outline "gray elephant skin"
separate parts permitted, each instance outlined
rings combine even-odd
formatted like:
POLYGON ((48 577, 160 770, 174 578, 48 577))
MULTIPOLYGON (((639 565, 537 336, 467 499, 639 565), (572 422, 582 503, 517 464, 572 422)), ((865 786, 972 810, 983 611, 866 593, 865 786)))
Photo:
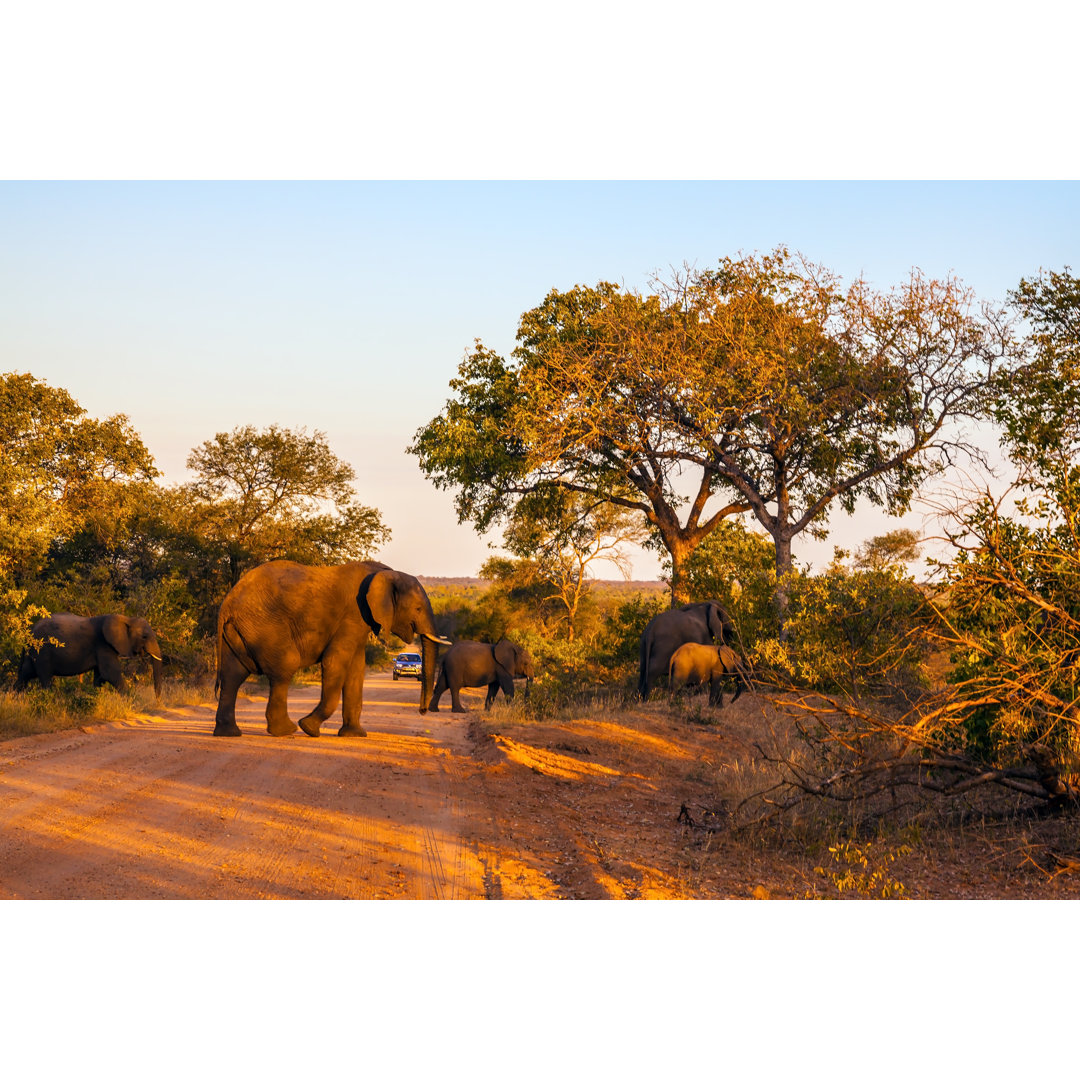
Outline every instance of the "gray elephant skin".
POLYGON ((455 643, 447 650, 440 664, 438 677, 429 707, 432 712, 438 711, 438 703, 442 694, 449 688, 453 712, 469 711, 460 701, 460 690, 464 687, 488 687, 484 710, 489 710, 500 688, 508 700, 514 699, 514 678, 526 678, 525 699, 534 677, 534 665, 531 655, 523 648, 504 638, 494 645, 484 642, 463 640, 455 643))
POLYGON ((94 685, 110 684, 120 691, 127 689, 121 668, 121 658, 148 657, 152 663, 155 694, 160 698, 162 683, 162 655, 157 636, 145 618, 113 614, 85 617, 64 612, 39 620, 31 629, 31 636, 40 643, 25 650, 20 660, 16 688, 21 689, 36 677, 43 687, 49 687, 54 676, 72 676, 94 671, 94 685))
POLYGON ((336 566, 308 566, 281 559, 257 567, 244 574, 223 601, 217 618, 218 700, 214 736, 240 736, 234 707, 240 685, 251 675, 264 675, 268 678, 267 731, 274 736, 289 736, 299 729, 288 715, 286 694, 297 670, 321 663, 322 688, 319 704, 299 722, 299 728, 314 738, 341 701, 343 721, 339 736, 365 737, 360 721, 366 663, 364 650, 371 636, 395 634, 406 645, 421 637, 422 670, 420 712, 424 713, 434 685, 438 644, 451 644, 436 635, 430 602, 418 579, 377 562, 354 562, 336 566))
POLYGON ((731 644, 736 638, 734 627, 726 611, 717 601, 710 600, 690 604, 658 613, 647 624, 641 638, 638 693, 642 701, 647 701, 650 691, 659 678, 667 674, 672 655, 682 644, 693 643, 708 645, 715 641, 720 644, 731 644))
POLYGON ((669 688, 672 694, 685 687, 709 684, 709 702, 710 706, 723 707, 722 689, 728 676, 735 676, 735 691, 731 701, 737 700, 743 690, 747 678, 735 651, 727 645, 704 645, 696 643, 686 643, 676 650, 669 663, 669 688))

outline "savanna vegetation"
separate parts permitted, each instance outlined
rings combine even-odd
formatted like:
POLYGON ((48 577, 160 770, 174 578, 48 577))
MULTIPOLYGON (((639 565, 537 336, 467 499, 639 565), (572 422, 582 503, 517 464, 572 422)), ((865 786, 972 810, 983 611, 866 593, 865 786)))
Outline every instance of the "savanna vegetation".
MULTIPOLYGON (((1024 279, 1001 308, 979 302, 957 281, 932 281, 915 271, 901 287, 879 293, 860 281, 845 287, 828 271, 779 250, 767 256, 723 260, 715 271, 687 271, 643 294, 606 283, 555 293, 523 315, 509 360, 477 342, 464 358, 443 411, 418 431, 410 448, 433 484, 454 492, 459 519, 482 530, 502 522, 510 535, 524 535, 537 507, 561 498, 583 523, 601 507, 618 508, 666 558, 671 603, 715 597, 728 607, 759 682, 795 715, 803 747, 761 752, 777 769, 756 810, 766 816, 801 811, 811 802, 851 806, 902 790, 956 795, 990 787, 1050 806, 1075 803, 1080 770, 1077 704, 1077 559, 1080 290, 1069 269, 1024 279), (938 503, 941 536, 928 553, 929 571, 913 577, 921 539, 905 529, 888 531, 813 573, 794 560, 791 541, 801 533, 824 538, 836 510, 851 512, 861 495, 888 515, 902 515, 918 496, 938 503), (999 441, 1009 476, 989 470, 986 453, 999 441), (956 478, 985 476, 980 489, 956 478)), ((625 686, 638 632, 659 601, 639 596, 607 611, 597 630, 558 634, 550 616, 530 623, 553 647, 560 694, 625 686)), ((538 567, 521 557, 491 566, 498 582, 475 610, 504 612, 484 625, 490 631, 526 618, 540 600, 538 567)))
MULTIPOLYGON (((155 629, 166 653, 167 701, 190 692, 207 694, 214 671, 214 635, 218 604, 244 571, 271 558, 290 558, 309 563, 331 563, 370 556, 389 535, 377 510, 359 504, 353 489, 354 469, 331 452, 321 432, 243 427, 215 436, 192 450, 187 463, 194 479, 182 485, 163 485, 146 445, 125 416, 91 419, 68 392, 21 372, 0 376, 0 680, 10 688, 32 624, 44 614, 65 610, 84 615, 114 612, 145 617, 155 629)), ((69 678, 46 691, 33 687, 24 695, 5 694, 0 709, 0 730, 16 734, 78 722, 86 714, 107 718, 119 708, 111 696, 69 678)), ((132 692, 141 699, 145 689, 137 685, 132 692)))
MULTIPOLYGON (((1001 308, 978 302, 958 281, 932 281, 917 272, 895 290, 877 291, 779 250, 677 275, 645 294, 604 283, 550 294, 522 318, 509 360, 477 342, 462 362, 444 409, 416 432, 409 449, 432 484, 454 492, 459 519, 481 531, 501 525, 505 553, 486 560, 474 582, 427 581, 440 632, 455 638, 512 638, 530 650, 540 673, 522 717, 545 721, 571 707, 628 705, 634 696, 640 634, 650 617, 668 605, 713 597, 728 609, 758 687, 792 716, 799 742, 758 748, 772 770, 767 790, 749 792, 736 811, 749 822, 802 813, 809 806, 897 808, 897 792, 942 796, 994 790, 1032 806, 1074 806, 1080 778, 1077 671, 1080 654, 1080 282, 1068 268, 1023 280, 1001 308), (941 534, 930 548, 911 530, 891 529, 815 570, 799 564, 791 545, 802 534, 821 537, 863 497, 893 516, 932 496, 941 534), (625 574, 627 551, 643 543, 665 559, 665 586, 598 581, 625 574), (999 442, 1008 476, 989 473, 985 452, 999 442)), ((45 611, 120 612, 149 618, 165 647, 172 680, 195 682, 212 674, 214 614, 229 587, 251 566, 278 556, 316 564, 373 556, 389 535, 378 511, 356 501, 353 469, 334 455, 320 432, 238 427, 191 450, 191 482, 164 486, 145 445, 124 416, 91 419, 67 393, 24 373, 0 378, 0 673, 9 685, 31 623, 45 611)), ((75 708, 94 691, 65 689, 75 708)))

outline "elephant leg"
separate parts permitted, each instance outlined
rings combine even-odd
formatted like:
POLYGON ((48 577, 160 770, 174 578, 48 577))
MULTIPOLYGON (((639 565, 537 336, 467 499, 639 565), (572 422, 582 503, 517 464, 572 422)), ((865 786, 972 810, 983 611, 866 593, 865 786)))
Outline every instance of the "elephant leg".
POLYGON ((457 713, 463 713, 469 711, 467 707, 461 702, 460 691, 465 684, 465 680, 460 673, 451 673, 446 675, 446 681, 451 695, 452 703, 452 712, 457 713))
POLYGON ((34 663, 34 673, 43 688, 47 689, 51 687, 54 674, 54 667, 53 658, 48 651, 42 650, 38 655, 34 663))
MULTIPOLYGON (((498 686, 502 689, 507 701, 512 703, 515 692, 513 678, 501 671, 497 671, 498 686)), ((489 691, 490 698, 493 700, 495 695, 489 691)))
POLYGON ((366 737, 367 733, 360 722, 363 704, 363 688, 366 669, 365 649, 361 646, 344 672, 343 724, 338 733, 339 737, 366 737))
POLYGON ((286 736, 294 734, 298 729, 296 724, 288 717, 287 702, 287 696, 291 678, 282 678, 278 676, 269 676, 269 692, 266 710, 267 728, 268 733, 273 736, 286 736))
POLYGON ((444 669, 440 665, 437 681, 427 710, 434 712, 438 710, 438 703, 443 693, 447 691, 448 685, 444 669))
POLYGON ((497 695, 499 688, 499 683, 497 682, 489 683, 484 706, 485 711, 489 711, 497 695))
POLYGON ((24 690, 32 679, 36 677, 36 672, 33 660, 26 651, 24 653, 20 660, 15 687, 17 691, 24 690))
POLYGON ((322 663, 321 699, 314 709, 300 720, 300 727, 308 736, 319 737, 321 724, 331 717, 336 710, 341 698, 342 687, 345 681, 345 668, 327 659, 322 663))
POLYGON ((745 687, 745 678, 741 671, 737 671, 735 677, 735 691, 731 701, 732 703, 738 699, 745 687))
POLYGON ((709 682, 709 705, 720 709, 723 705, 723 699, 722 695, 723 689, 723 676, 712 676, 709 682))
POLYGON ((218 674, 219 693, 214 732, 214 736, 226 736, 237 737, 242 734, 235 720, 235 706, 238 690, 249 675, 248 670, 242 666, 228 650, 224 650, 218 674))
POLYGON ((667 662, 662 657, 654 654, 647 668, 644 683, 644 691, 641 695, 642 702, 646 702, 652 689, 660 679, 668 675, 667 662))
POLYGON ((98 662, 95 668, 95 685, 100 685, 106 683, 110 684, 122 693, 127 690, 126 682, 122 673, 119 658, 113 651, 107 651, 104 647, 98 650, 98 662))
POLYGON ((639 680, 639 697, 642 703, 647 702, 653 685, 655 681, 651 669, 651 665, 643 667, 639 680))
POLYGON ((457 713, 463 713, 469 711, 467 707, 462 704, 460 696, 461 685, 455 681, 450 681, 449 685, 452 701, 452 712, 457 713))

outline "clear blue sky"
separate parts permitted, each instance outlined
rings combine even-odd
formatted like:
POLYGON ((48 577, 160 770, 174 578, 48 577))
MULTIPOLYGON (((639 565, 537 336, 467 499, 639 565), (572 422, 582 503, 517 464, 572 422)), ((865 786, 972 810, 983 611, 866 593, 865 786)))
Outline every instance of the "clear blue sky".
MULTIPOLYGON (((3 371, 27 371, 69 391, 92 415, 127 413, 170 483, 183 480, 189 449, 216 433, 245 423, 325 430, 333 451, 355 466, 360 499, 379 508, 394 537, 379 556, 400 569, 424 575, 473 575, 489 553, 484 539, 457 522, 449 495, 430 488, 406 448, 417 428, 437 414, 448 396, 447 382, 475 337, 503 353, 511 350, 519 316, 552 290, 607 279, 644 289, 652 273, 688 263, 706 267, 724 255, 786 245, 850 278, 861 273, 882 289, 903 280, 914 265, 931 275, 956 274, 982 298, 1000 301, 1021 277, 1045 267, 1080 266, 1080 182, 833 183, 823 182, 222 182, 7 182, 0 184, 0 351, 3 371)), ((896 525, 874 514, 837 515, 827 544, 796 548, 796 556, 818 559, 836 543, 847 547, 896 525)), ((645 554, 635 562, 635 576, 654 577, 657 563, 645 554)))

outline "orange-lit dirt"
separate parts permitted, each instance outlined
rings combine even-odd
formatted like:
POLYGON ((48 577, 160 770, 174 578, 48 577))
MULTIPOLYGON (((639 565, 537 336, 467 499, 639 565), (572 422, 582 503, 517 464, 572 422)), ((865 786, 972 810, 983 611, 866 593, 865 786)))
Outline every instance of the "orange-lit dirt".
MULTIPOLYGON (((710 726, 686 721, 661 702, 616 715, 596 712, 567 723, 526 724, 514 708, 498 708, 482 726, 482 693, 470 693, 471 714, 418 712, 418 684, 375 673, 367 678, 363 717, 368 739, 337 739, 340 716, 324 725, 321 739, 268 737, 258 690, 237 704, 242 739, 213 739, 213 703, 0 744, 0 898, 659 898, 829 895, 826 881, 813 868, 824 856, 793 845, 764 848, 760 839, 690 828, 676 820, 684 804, 699 823, 738 791, 753 788, 753 743, 773 720, 759 696, 747 693, 710 726), (737 782, 722 792, 717 777, 737 782)), ((911 896, 1023 896, 1055 898, 1080 895, 1080 874, 1051 876, 1041 841, 1016 825, 1003 832, 991 824, 957 841, 922 842, 890 869, 911 896)), ((312 706, 317 687, 292 690, 289 707, 295 720, 312 706)))

